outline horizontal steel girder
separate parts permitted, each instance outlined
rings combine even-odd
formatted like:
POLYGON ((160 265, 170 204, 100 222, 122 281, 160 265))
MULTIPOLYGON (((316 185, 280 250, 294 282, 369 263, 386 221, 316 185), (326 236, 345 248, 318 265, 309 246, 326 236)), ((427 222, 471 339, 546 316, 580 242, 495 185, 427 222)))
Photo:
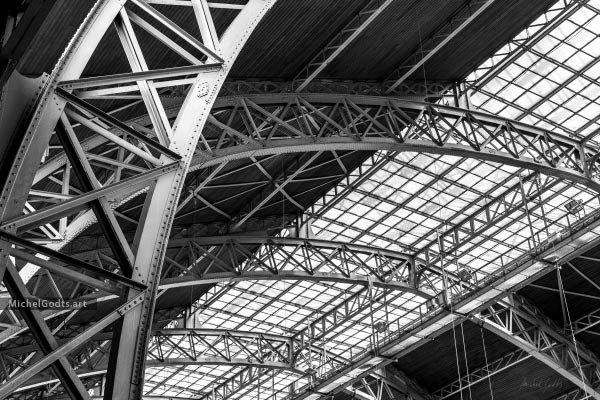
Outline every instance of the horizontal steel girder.
MULTIPOLYGON (((439 289, 432 284, 439 280, 439 272, 435 269, 421 272, 431 276, 420 280, 418 286, 414 274, 412 256, 408 254, 377 247, 311 238, 248 236, 244 235, 230 236, 220 236, 173 239, 169 241, 164 269, 160 284, 160 290, 189 286, 204 285, 220 282, 230 282, 252 280, 299 280, 347 283, 411 293, 426 299, 436 295, 439 289)), ((76 254, 78 259, 102 260, 105 252, 109 248, 101 248, 76 254)), ((109 260, 105 268, 111 267, 109 260)))
POLYGON ((574 342, 574 337, 567 337, 565 333, 537 309, 520 297, 513 295, 504 302, 490 306, 474 319, 483 325, 483 327, 528 353, 577 386, 593 398, 600 399, 600 360, 580 342, 574 342))
MULTIPOLYGON (((349 81, 321 80, 315 79, 309 83, 303 91, 305 93, 331 93, 353 95, 369 95, 378 96, 383 94, 388 86, 384 83, 378 83, 363 81, 349 81)), ((245 80, 228 80, 223 85, 220 93, 220 97, 236 96, 254 94, 276 94, 294 92, 294 82, 290 81, 267 81, 263 80, 259 81, 245 80)), ((404 82, 392 91, 388 96, 403 97, 414 99, 422 99, 430 97, 440 97, 448 93, 452 88, 452 82, 448 81, 425 80, 413 80, 404 82)))
POLYGON ((600 242, 600 211, 583 220, 580 220, 577 227, 573 227, 569 233, 538 246, 531 254, 527 254, 506 265, 506 269, 490 276, 476 288, 472 288, 463 295, 453 298, 453 314, 443 308, 437 307, 430 310, 421 317, 392 334, 380 343, 375 351, 368 352, 354 358, 354 361, 337 370, 331 370, 311 384, 292 386, 293 393, 287 399, 318 399, 321 394, 332 394, 355 382, 363 376, 392 362, 451 328, 453 324, 458 324, 506 296, 506 292, 513 292, 548 272, 557 263, 562 264, 595 246, 600 242), (552 262, 544 261, 552 258, 552 262))
MULTIPOLYGON (((569 179, 598 190, 600 186, 597 181, 599 149, 589 146, 581 146, 578 142, 563 135, 477 111, 397 99, 393 97, 326 94, 271 94, 265 95, 254 95, 220 98, 216 101, 204 130, 206 141, 201 147, 209 146, 210 153, 202 152, 194 157, 190 170, 216 165, 225 161, 264 155, 300 152, 338 150, 361 150, 368 151, 387 150, 425 152, 477 158, 527 168, 560 178, 569 179), (251 122, 246 126, 243 119, 251 122)), ((67 157, 59 154, 40 166, 34 182, 39 182, 65 164, 67 157)), ((108 141, 103 138, 93 138, 82 144, 87 150, 103 145, 108 141)), ((165 111, 170 118, 175 117, 179 106, 165 111)), ((148 125, 150 121, 145 117, 136 120, 136 124, 148 125)))
POLYGON ((408 292, 428 299, 436 294, 437 289, 433 287, 416 287, 412 269, 411 255, 373 247, 348 244, 342 242, 282 237, 223 236, 202 238, 170 240, 169 250, 186 249, 179 259, 167 259, 160 285, 161 289, 167 289, 193 285, 200 285, 228 281, 259 280, 303 280, 340 282, 365 286, 372 285, 377 287, 408 292))
MULTIPOLYGON (((233 160, 277 154, 344 150, 351 151, 375 151, 380 150, 425 152, 475 158, 526 168, 552 176, 573 181, 599 191, 600 185, 597 181, 598 161, 598 150, 590 146, 583 146, 568 137, 476 111, 408 101, 390 97, 325 94, 270 94, 218 99, 204 128, 202 141, 190 167, 190 171, 222 164, 233 160)), ((113 194, 110 184, 103 185, 102 194, 116 206, 136 195, 143 193, 142 182, 128 191, 117 183, 113 194)), ((48 222, 47 215, 64 215, 65 205, 60 203, 10 221, 18 225, 24 225, 26 220, 48 222)), ((66 156, 58 154, 41 166, 34 182, 41 182, 65 164, 66 156)), ((107 139, 94 137, 81 145, 88 150, 108 143, 107 139)), ((94 221, 94 216, 89 213, 73 221, 77 227, 88 226, 94 221)), ((84 204, 89 200, 83 195, 66 200, 75 204, 84 204)), ((165 110, 169 118, 175 117, 179 107, 165 110)), ((149 125, 150 120, 142 118, 136 124, 149 125)), ((74 229, 67 229, 66 237, 72 238, 74 229)))
POLYGON ((598 169, 598 148, 582 147, 576 140, 517 122, 470 110, 401 100, 395 98, 317 94, 294 95, 290 94, 276 95, 272 94, 220 99, 216 102, 204 132, 213 157, 200 154, 194 158, 192 170, 205 165, 213 165, 224 160, 271 154, 308 151, 349 150, 377 151, 382 150, 424 152, 475 158, 526 168, 580 183, 596 190, 600 190, 600 185, 595 179, 598 169), (243 118, 252 121, 247 127, 243 127, 243 118))
MULTIPOLYGON (((224 329, 179 328, 152 330, 147 356, 146 368, 153 368, 165 366, 216 365, 251 367, 256 371, 271 369, 286 370, 302 376, 310 372, 307 362, 311 357, 315 358, 322 357, 323 349, 316 344, 290 336, 278 335, 262 332, 228 330, 224 329)), ((87 358, 76 371, 81 378, 106 374, 106 355, 99 353, 93 370, 90 370, 87 358)), ((45 380, 40 377, 31 381, 27 388, 29 390, 57 382, 54 380, 45 380)), ((13 359, 20 354, 35 350, 36 345, 17 348, 9 352, 13 359)), ((108 333, 100 333, 89 340, 100 343, 112 339, 108 333)), ((255 372, 241 377, 247 382, 255 378, 255 372)), ((333 363, 340 365, 348 360, 336 360, 334 355, 333 363)), ((11 361, 0 352, 1 361, 11 361)), ((8 364, 9 370, 14 366, 8 364)))

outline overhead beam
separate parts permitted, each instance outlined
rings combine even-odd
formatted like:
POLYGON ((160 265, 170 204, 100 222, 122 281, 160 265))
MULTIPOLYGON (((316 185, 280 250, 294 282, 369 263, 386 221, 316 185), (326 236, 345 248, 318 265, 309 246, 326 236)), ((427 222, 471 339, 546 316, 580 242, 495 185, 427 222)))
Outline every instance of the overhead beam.
POLYGON ((157 80, 173 78, 177 78, 183 76, 196 75, 202 72, 218 70, 222 64, 218 63, 206 64, 167 68, 156 70, 143 71, 119 74, 109 75, 94 77, 88 77, 70 81, 64 81, 59 83, 60 88, 67 90, 86 89, 99 86, 108 86, 122 84, 133 83, 144 80, 157 80))
POLYGON ((22 233, 40 226, 49 223, 87 208, 88 204, 103 197, 112 200, 124 195, 127 196, 141 189, 150 185, 148 182, 177 168, 180 163, 174 162, 138 175, 120 181, 71 198, 55 205, 44 208, 32 213, 6 221, 0 227, 7 230, 16 229, 18 233, 22 233))
MULTIPOLYGON (((387 86, 382 83, 367 81, 357 81, 322 79, 314 79, 303 88, 303 93, 333 93, 353 95, 388 96, 401 97, 423 100, 427 98, 440 97, 452 90, 452 82, 436 80, 407 80, 395 88, 392 92, 385 94, 387 86)), ((223 97, 236 96, 254 94, 274 94, 289 93, 295 91, 294 81, 245 80, 238 80, 232 79, 225 82, 218 96, 223 97)))
POLYGON ((522 362, 532 357, 526 350, 518 349, 490 362, 483 366, 473 370, 468 374, 461 376, 456 380, 443 387, 436 390, 433 394, 436 400, 442 400, 452 398, 457 395, 475 385, 489 380, 493 376, 501 372, 512 368, 522 362))
POLYGON ((555 262, 562 264, 583 253, 600 243, 600 211, 588 219, 578 221, 578 226, 571 230, 569 235, 541 245, 530 254, 526 254, 506 265, 504 269, 489 277, 476 288, 470 289, 460 297, 453 299, 453 313, 449 313, 441 308, 434 308, 424 313, 422 317, 402 328, 384 341, 377 349, 376 355, 372 352, 355 357, 354 361, 335 371, 331 371, 313 384, 295 388, 291 399, 318 399, 315 393, 332 394, 373 370, 387 365, 397 358, 404 355, 445 331, 454 324, 462 322, 468 317, 476 314, 498 300, 504 297, 506 292, 513 292, 543 275, 554 268, 555 262), (552 262, 542 261, 548 257, 552 258, 552 262))
POLYGON ((140 132, 116 118, 77 96, 61 88, 57 88, 56 92, 62 97, 75 107, 84 112, 88 113, 127 134, 152 148, 153 148, 175 160, 180 160, 181 158, 177 153, 157 142, 140 132))
POLYGON ((207 274, 202 277, 185 276, 178 278, 168 278, 161 280, 160 288, 165 290, 181 288, 189 286, 197 286, 213 284, 221 282, 262 281, 303 281, 326 282, 336 282, 351 285, 356 285, 367 286, 371 284, 377 287, 393 290, 411 293, 424 298, 431 298, 434 294, 426 290, 419 290, 411 287, 405 283, 392 281, 388 282, 371 282, 369 276, 349 275, 330 273, 283 272, 277 274, 266 272, 247 272, 240 275, 234 272, 228 273, 219 273, 207 274))
POLYGON ((350 137, 326 137, 312 141, 305 139, 283 139, 272 143, 267 147, 259 147, 255 145, 238 146, 234 149, 225 149, 213 152, 215 158, 207 159, 202 156, 196 156, 191 169, 196 170, 220 164, 226 161, 279 154, 301 153, 319 151, 366 151, 419 152, 424 153, 456 156, 489 161, 522 168, 538 170, 543 174, 571 181, 585 186, 600 193, 600 183, 572 170, 565 168, 546 166, 526 157, 515 158, 503 153, 485 149, 475 150, 467 146, 446 143, 443 148, 432 142, 411 139, 400 142, 392 138, 366 138, 358 142, 350 137))
POLYGON ((515 294, 498 304, 490 306, 474 319, 481 323, 483 327, 528 353, 533 357, 576 385, 586 393, 596 399, 600 399, 600 392, 597 387, 600 383, 600 360, 580 342, 566 336, 555 324, 532 305, 515 294))
MULTIPOLYGON (((478 154, 482 157, 499 163, 523 160, 522 167, 536 170, 544 167, 544 173, 550 173, 554 169, 557 175, 563 165, 584 179, 596 167, 590 163, 591 156, 598 153, 598 149, 589 145, 582 146, 563 135, 538 129, 525 124, 474 111, 413 102, 389 97, 368 98, 357 96, 345 96, 327 93, 323 94, 285 95, 277 94, 267 97, 258 95, 246 96, 253 103, 267 109, 274 106, 287 107, 287 115, 279 115, 280 119, 312 118, 316 133, 304 131, 312 139, 304 144, 314 144, 317 151, 350 149, 350 141, 346 145, 341 138, 347 137, 353 140, 345 127, 339 111, 334 116, 343 129, 336 133, 326 114, 318 111, 321 107, 345 109, 344 98, 348 98, 362 111, 353 110, 356 126, 362 130, 355 145, 362 146, 361 141, 382 140, 381 150, 389 150, 393 147, 387 140, 415 140, 413 147, 408 146, 405 151, 427 151, 437 146, 440 154, 471 156, 478 154), (433 133, 422 134, 436 129, 452 138, 450 143, 440 142, 433 133), (320 129, 331 127, 327 135, 316 136, 320 129), (517 153, 510 153, 507 149, 513 149, 512 142, 522 149, 517 153), (498 137, 506 134, 512 139, 505 142, 498 142, 498 137), (411 133, 406 131, 409 125, 419 127, 411 133), (460 153, 460 145, 473 152, 460 153), (340 141, 337 147, 333 145, 334 138, 340 141), (378 121, 381 125, 373 126, 373 120, 378 121), (492 157, 496 153, 507 157, 492 157), (457 141, 458 148, 452 145, 452 141, 457 141), (430 117, 427 111, 428 107, 433 113, 430 117), (587 164, 587 168, 582 169, 578 166, 587 164), (420 149, 418 143, 426 144, 420 149), (507 124, 514 128, 508 131, 507 124), (405 118, 417 114, 421 116, 405 118), (428 141, 435 146, 427 146, 428 141), (459 131, 463 137, 456 136, 459 131)), ((280 142, 262 140, 254 147, 242 141, 233 146, 223 146, 215 139, 211 146, 215 156, 196 155, 190 170, 196 170, 204 166, 217 165, 229 160, 249 157, 252 151, 261 151, 265 154, 281 154, 287 151, 307 151, 309 147, 294 149, 282 147, 280 142)), ((269 115, 261 116, 260 109, 251 111, 261 118, 264 133, 273 129, 280 130, 280 139, 293 140, 294 136, 281 131, 286 126, 273 121, 269 115)), ((64 165, 66 158, 58 154, 41 167, 37 183, 64 165)), ((240 107, 240 100, 218 99, 213 110, 214 115, 221 115, 240 107)), ((175 118, 178 107, 165 110, 170 118, 175 118)), ((89 146, 101 146, 107 140, 95 139, 89 146)), ((371 146, 364 146, 364 150, 379 150, 372 142, 371 146)), ((287 142, 294 147, 302 142, 287 142)), ((240 133, 242 138, 249 133, 240 133)))
MULTIPOLYGON (((256 126, 262 127, 251 139, 246 132, 247 141, 241 142, 238 136, 224 131, 226 140, 207 139, 215 155, 225 150, 231 158, 235 147, 255 145, 253 149, 260 151, 271 146, 278 146, 285 140, 305 139, 308 144, 317 144, 322 140, 347 138, 355 141, 359 147, 364 140, 381 140, 394 139, 399 145, 403 143, 415 145, 409 151, 429 151, 424 148, 419 148, 418 143, 429 143, 444 150, 439 153, 472 157, 477 152, 480 159, 492 160, 495 156, 506 155, 494 161, 515 165, 520 161, 531 160, 521 166, 551 174, 549 169, 570 169, 597 189, 588 177, 597 167, 594 157, 599 151, 593 147, 581 147, 579 143, 564 136, 551 133, 517 122, 470 110, 405 101, 391 98, 365 98, 319 94, 292 95, 272 95, 268 98, 257 96, 246 96, 244 101, 256 105, 249 115, 245 110, 242 99, 221 103, 217 100, 214 110, 219 113, 228 112, 234 113, 233 121, 258 115, 256 126), (283 122, 288 116, 311 121, 312 126, 299 125, 302 134, 297 133, 298 128, 283 122), (275 120, 263 110, 274 105, 286 106, 284 115, 279 115, 279 121, 275 120), (473 153, 453 151, 455 146, 469 148, 473 153)), ((198 156, 194 163, 198 165, 207 163, 212 164, 211 160, 198 156)), ((232 126, 229 132, 236 130, 232 126)))
MULTIPOLYGON (((57 260, 65 264, 65 266, 58 266, 56 267, 65 269, 70 268, 77 268, 83 271, 87 271, 99 276, 125 285, 143 290, 146 288, 145 285, 130 279, 124 276, 116 274, 107 270, 68 255, 53 250, 41 245, 36 244, 30 241, 4 231, 0 230, 0 239, 21 247, 31 250, 35 252, 57 260)), ((29 259, 28 261, 35 263, 34 259, 29 259)), ((39 259, 39 263, 45 260, 39 259)), ((30 257, 36 257, 32 255, 30 257)), ((15 250, 10 251, 14 252, 15 250)))
POLYGON ((395 0, 370 0, 333 38, 326 46, 322 48, 312 60, 304 67, 300 71, 293 80, 297 86, 296 91, 299 92, 303 91, 310 83, 314 79, 336 58, 359 37, 362 32, 370 26, 372 22, 392 4, 395 0))
MULTIPOLYGON (((295 152, 356 150, 371 151, 416 151, 476 158, 538 171, 545 174, 576 182, 599 191, 600 185, 586 175, 598 169, 598 159, 591 164, 593 156, 599 150, 589 145, 583 146, 561 135, 475 111, 404 101, 395 98, 347 96, 329 94, 279 95, 266 97, 257 95, 247 97, 251 110, 249 115, 240 100, 217 100, 212 112, 217 120, 229 112, 232 121, 242 118, 257 118, 258 135, 251 139, 246 132, 235 135, 219 130, 221 136, 212 138, 208 131, 215 127, 208 119, 206 144, 212 149, 211 155, 198 154, 192 159, 191 171, 218 165, 222 166, 231 160, 295 152), (288 130, 288 120, 298 119, 312 122, 313 128, 300 124, 288 130), (281 110, 277 120, 263 112, 277 106, 281 110), (346 125, 351 122, 359 135, 352 134, 346 125), (299 126, 305 136, 297 133, 299 126)), ((43 168, 46 174, 63 164, 59 156, 52 161, 54 167, 43 168)), ((127 199, 135 191, 111 197, 119 205, 119 198, 127 199)), ((35 218, 41 211, 20 218, 35 218)), ((167 114, 173 116, 175 110, 167 110, 167 114)))
POLYGON ((184 286, 208 284, 225 281, 232 282, 248 280, 287 280, 330 281, 367 286, 372 285, 382 288, 407 292, 428 299, 436 294, 436 288, 427 286, 419 287, 415 286, 412 257, 406 254, 383 249, 332 241, 283 237, 221 236, 213 237, 171 241, 169 248, 188 247, 194 248, 195 258, 191 263, 182 260, 174 276, 171 272, 171 262, 167 263, 165 270, 169 275, 162 278, 160 284, 161 289, 171 289, 184 286), (181 273, 181 267, 185 268, 188 273, 181 273))
MULTIPOLYGON (((161 329, 152 331, 149 349, 147 356, 146 368, 166 366, 209 365, 219 365, 247 367, 257 370, 263 369, 286 370, 298 375, 305 375, 303 362, 299 357, 301 352, 311 351, 316 353, 315 358, 323 349, 314 343, 311 348, 304 342, 291 336, 273 334, 268 332, 242 331, 223 329, 179 328, 161 329)), ((81 378, 106 374, 106 362, 98 363, 94 371, 82 371, 77 375, 81 378)), ((24 391, 33 389, 51 384, 58 381, 41 379, 30 383, 24 391)), ((110 336, 104 333, 99 333, 87 339, 93 341, 101 341, 110 340, 110 336)), ((16 355, 33 349, 15 348, 11 354, 16 355)), ((69 339, 63 341, 63 346, 73 341, 69 339)))
POLYGON ((476 19, 480 15, 493 4, 495 0, 471 0, 468 4, 441 27, 437 29, 434 33, 415 49, 412 54, 403 61, 398 68, 394 70, 386 80, 391 83, 385 93, 390 93, 412 75, 476 19))

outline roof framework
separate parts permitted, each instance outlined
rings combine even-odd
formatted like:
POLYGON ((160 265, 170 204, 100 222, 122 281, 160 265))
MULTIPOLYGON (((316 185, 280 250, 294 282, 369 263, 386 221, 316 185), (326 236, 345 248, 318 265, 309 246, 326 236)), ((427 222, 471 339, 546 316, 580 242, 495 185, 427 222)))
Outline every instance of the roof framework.
POLYGON ((592 269, 600 236, 599 192, 600 74, 600 2, 560 0, 459 83, 405 82, 481 15, 494 1, 468 3, 435 29, 426 46, 393 67, 383 81, 343 83, 316 79, 347 49, 351 48, 392 2, 369 2, 301 71, 286 81, 225 82, 218 99, 216 88, 227 50, 215 9, 231 12, 230 25, 250 23, 237 14, 254 16, 253 27, 267 10, 248 2, 220 3, 135 0, 125 11, 116 11, 115 30, 134 72, 56 80, 55 96, 67 107, 47 134, 42 165, 29 173, 33 184, 21 197, 25 211, 1 214, 2 255, 10 255, 4 283, 13 298, 32 296, 96 299, 99 311, 3 311, 0 396, 14 398, 84 398, 129 392, 130 398, 275 399, 359 398, 364 399, 439 399, 494 395, 504 376, 524 365, 545 366, 566 379, 545 387, 541 398, 572 399, 599 398, 598 326, 599 274, 592 269), (131 23, 157 38, 193 65, 153 69, 146 66, 131 23), (456 356, 437 380, 423 379, 409 357, 430 357, 429 342, 448 342, 456 356), (202 133, 177 145, 177 125, 200 119, 185 114, 190 92, 206 103, 202 133), (192 7, 200 31, 201 43, 165 16, 171 8, 192 7), (467 355, 471 333, 480 331, 497 338, 490 359, 476 360, 467 355), (165 257, 141 280, 132 273, 146 257, 144 244, 168 234, 165 244, 150 246, 165 257), (531 290, 560 293, 558 319, 550 306, 506 293, 531 290), (171 211, 173 230, 151 224, 147 216, 157 201, 171 211), (163 188, 182 192, 174 207, 168 206, 157 186, 173 173, 182 182, 163 188), (120 331, 139 319, 142 323, 137 342, 120 331), (126 370, 140 392, 132 393, 114 372, 126 370), (172 40, 136 13, 179 36, 172 40), (572 305, 581 297, 590 303, 577 311, 572 305), (118 300, 123 287, 130 292, 128 303, 118 300), (140 340, 148 346, 129 352, 140 340))

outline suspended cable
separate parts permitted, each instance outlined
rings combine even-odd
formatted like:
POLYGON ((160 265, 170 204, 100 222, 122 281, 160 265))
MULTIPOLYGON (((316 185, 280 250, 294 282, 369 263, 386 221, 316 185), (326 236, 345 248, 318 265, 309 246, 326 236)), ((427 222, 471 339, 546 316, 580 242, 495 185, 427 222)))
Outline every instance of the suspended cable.
MULTIPOLYGON (((489 364, 484 336, 483 331, 483 327, 480 327, 481 336, 483 345, 484 355, 486 366, 486 370, 489 365, 489 364)), ((493 392, 491 379, 491 375, 489 369, 488 370, 488 376, 487 374, 490 392, 491 400, 495 399, 494 398, 493 392)))
MULTIPOLYGON (((422 65, 423 76, 424 80, 425 90, 425 101, 427 98, 428 93, 427 90, 428 86, 427 84, 427 80, 425 66, 425 62, 423 62, 422 65)), ((421 34, 421 27, 420 22, 418 28, 420 46, 421 54, 425 54, 423 52, 423 46, 421 34)))
MULTIPOLYGON (((280 189, 280 190, 282 198, 282 222, 281 220, 282 226, 282 231, 285 226, 285 204, 286 198, 284 194, 284 190, 283 183, 280 189)), ((283 158, 282 156, 280 159, 280 165, 281 171, 283 174, 284 178, 282 181, 282 183, 285 179, 285 174, 283 158)), ((296 225, 296 229, 299 229, 298 224, 297 222, 296 225)), ((297 235, 300 232, 296 232, 297 235)))
MULTIPOLYGON (((465 339, 464 332, 464 325, 462 322, 460 325, 461 329, 461 333, 463 346, 463 353, 465 361, 466 371, 467 383, 469 392, 469 396, 471 400, 472 400, 472 395, 469 369, 467 356, 467 352, 465 339)), ((460 264, 459 264, 457 247, 455 244, 454 248, 454 252, 456 268, 456 272, 459 277, 460 275, 460 264)), ((460 292, 462 295, 464 288, 462 278, 459 282, 460 288, 460 292)))
MULTIPOLYGON (((452 327, 454 344, 456 361, 457 370, 459 381, 460 394, 461 400, 463 400, 463 390, 461 376, 461 372, 459 358, 457 343, 456 335, 455 322, 454 318, 452 318, 452 327)), ((452 302, 448 294, 448 290, 446 289, 445 297, 448 304, 450 308, 450 313, 453 314, 453 309, 452 302)), ((444 263, 443 254, 440 246, 439 252, 440 250, 440 257, 442 268, 442 273, 445 277, 444 268, 444 263)), ((438 242, 441 246, 439 235, 439 231, 438 230, 438 242)))
MULTIPOLYGON (((440 262, 444 295, 444 298, 450 309, 450 312, 453 316, 453 309, 451 297, 449 292, 449 288, 444 265, 445 263, 443 251, 443 240, 440 234, 440 228, 436 229, 438 244, 438 249, 440 257, 440 262)), ((458 350, 456 335, 455 322, 454 318, 452 318, 452 328, 454 345, 456 362, 459 384, 461 400, 464 400, 461 376, 461 371, 458 350)), ((442 206, 440 200, 440 191, 439 186, 437 162, 439 159, 434 160, 434 171, 436 182, 435 181, 436 191, 436 199, 434 200, 437 204, 440 216, 439 217, 442 222, 443 220, 444 228, 447 228, 447 224, 443 217, 442 206)))
POLYGON ((469 396, 470 400, 473 400, 471 388, 470 378, 470 374, 469 369, 467 356, 466 343, 465 341, 463 323, 460 324, 463 346, 463 352, 465 360, 466 372, 467 381, 467 385, 469 392, 469 396))
POLYGON ((576 366, 579 373, 583 385, 583 389, 586 395, 591 395, 588 391, 586 383, 581 365, 581 360, 579 354, 577 343, 575 335, 575 331, 572 327, 572 322, 568 305, 564 289, 563 284, 560 265, 556 261, 556 266, 558 270, 559 287, 559 291, 566 308, 567 316, 570 329, 575 350, 576 360, 577 358, 577 364, 576 366))

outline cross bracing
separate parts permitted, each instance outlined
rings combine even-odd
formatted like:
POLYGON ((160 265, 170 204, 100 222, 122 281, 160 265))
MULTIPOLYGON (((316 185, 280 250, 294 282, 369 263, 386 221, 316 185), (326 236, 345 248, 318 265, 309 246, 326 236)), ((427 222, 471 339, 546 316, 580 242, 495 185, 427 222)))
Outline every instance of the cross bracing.
MULTIPOLYGON (((13 297, 28 295, 97 300, 102 311, 36 312, 3 311, 2 340, 6 347, 4 395, 22 385, 18 398, 81 396, 131 398, 316 398, 335 395, 369 399, 428 398, 444 385, 397 369, 395 363, 445 337, 443 332, 487 315, 510 314, 511 324, 496 328, 498 336, 518 344, 572 382, 553 398, 596 396, 595 381, 579 359, 595 352, 578 343, 594 336, 597 306, 582 313, 567 306, 575 298, 598 299, 598 279, 583 261, 593 262, 597 231, 598 148, 593 136, 594 119, 582 104, 596 101, 588 92, 568 108, 574 115, 565 119, 536 111, 545 104, 556 106, 555 96, 581 78, 593 94, 594 59, 584 65, 561 60, 566 51, 538 47, 551 40, 556 48, 581 45, 582 58, 594 57, 593 42, 574 38, 594 31, 596 2, 559 2, 517 37, 464 83, 445 79, 412 80, 460 42, 499 2, 471 2, 454 10, 423 36, 427 39, 391 65, 380 81, 323 79, 353 52, 400 6, 391 1, 354 5, 355 17, 340 18, 338 34, 323 35, 322 46, 287 79, 253 79, 225 78, 243 44, 268 7, 198 1, 138 0, 103 14, 101 1, 78 34, 82 41, 96 18, 113 25, 115 43, 122 47, 131 71, 93 69, 79 78, 84 61, 71 65, 68 52, 61 65, 72 69, 39 79, 45 98, 57 99, 59 107, 43 118, 33 144, 14 165, 37 165, 33 168, 16 168, 20 185, 2 184, 11 201, 1 219, 4 256, 8 263, 5 282, 13 297), (546 62, 563 63, 570 76, 542 76, 554 86, 549 92, 529 88, 540 97, 507 95, 497 87, 508 82, 503 76, 525 52, 546 62), (560 294, 562 315, 545 308, 535 318, 560 321, 528 338, 511 325, 523 317, 502 306, 505 292, 520 290, 560 294), (150 67, 153 56, 144 41, 149 34, 188 63, 150 67), (302 371, 280 357, 291 348, 286 339, 308 350, 302 371), (123 290, 144 294, 132 311, 120 309, 123 290), (34 387, 24 382, 46 365, 55 365, 34 387), (200 34, 190 32, 176 11, 187 10, 200 34), (237 47, 230 47, 226 31, 241 34, 237 47), (497 107, 485 96, 515 108, 519 115, 497 107), (556 284, 543 281, 564 263, 556 284), (146 264, 145 278, 131 273, 146 264), (98 339, 76 348, 85 337, 98 339), (574 32, 560 25, 578 24, 574 32), (127 328, 138 319, 140 328, 127 328), (398 75, 394 84, 384 78, 398 75)), ((480 360, 475 378, 498 377, 520 364, 507 355, 491 375, 480 360)), ((454 395, 479 387, 458 371, 454 395)))

